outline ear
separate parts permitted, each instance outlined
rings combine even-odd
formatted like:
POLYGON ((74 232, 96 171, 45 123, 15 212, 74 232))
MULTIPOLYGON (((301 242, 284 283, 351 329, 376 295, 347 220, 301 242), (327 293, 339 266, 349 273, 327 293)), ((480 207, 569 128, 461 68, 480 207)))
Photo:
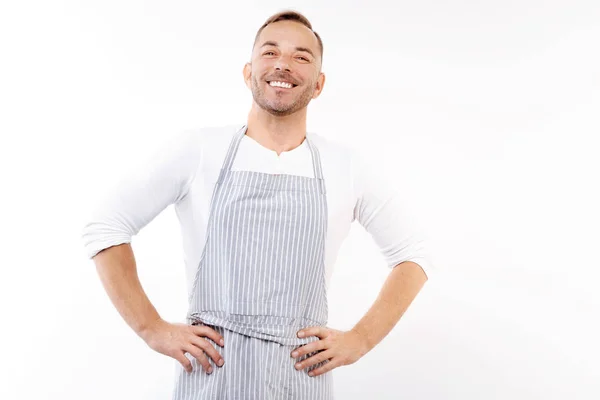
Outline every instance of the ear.
POLYGON ((323 89, 325 82, 325 74, 321 72, 320 71, 317 81, 315 85, 315 90, 314 90, 312 98, 315 99, 319 96, 323 89))
POLYGON ((246 63, 243 68, 243 75, 245 83, 248 89, 251 89, 252 87, 251 76, 251 70, 252 66, 251 63, 246 63))

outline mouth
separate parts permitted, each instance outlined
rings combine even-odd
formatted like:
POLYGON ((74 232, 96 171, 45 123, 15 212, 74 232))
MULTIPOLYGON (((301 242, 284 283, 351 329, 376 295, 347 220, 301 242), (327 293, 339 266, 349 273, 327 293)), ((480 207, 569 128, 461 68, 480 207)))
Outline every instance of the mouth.
POLYGON ((268 85, 274 88, 279 89, 285 89, 287 90, 292 89, 299 86, 290 82, 278 80, 273 80, 271 81, 266 81, 268 85))

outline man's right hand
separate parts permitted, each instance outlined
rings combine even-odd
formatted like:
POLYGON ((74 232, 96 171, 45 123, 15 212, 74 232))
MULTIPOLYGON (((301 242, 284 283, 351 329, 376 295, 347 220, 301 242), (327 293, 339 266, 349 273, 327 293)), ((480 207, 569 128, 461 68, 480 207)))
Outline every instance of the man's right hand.
POLYGON ((222 346, 224 345, 223 338, 219 333, 207 326, 203 325, 190 325, 179 323, 170 323, 162 319, 159 319, 140 334, 149 347, 158 352, 173 358, 180 362, 186 371, 191 373, 193 371, 192 364, 185 354, 187 352, 197 359, 207 373, 212 373, 212 368, 208 359, 207 355, 211 357, 217 366, 221 366, 225 363, 216 348, 205 338, 209 338, 222 346))

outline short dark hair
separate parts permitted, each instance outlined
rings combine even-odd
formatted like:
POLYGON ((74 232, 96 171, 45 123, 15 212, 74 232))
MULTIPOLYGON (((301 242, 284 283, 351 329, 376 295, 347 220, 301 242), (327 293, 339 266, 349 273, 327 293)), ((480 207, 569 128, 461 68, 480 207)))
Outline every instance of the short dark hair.
POLYGON ((270 16, 260 28, 257 33, 255 37, 254 44, 255 45, 263 29, 270 24, 280 21, 287 20, 295 21, 300 23, 309 28, 313 33, 316 37, 318 41, 320 54, 322 60, 323 54, 323 43, 321 38, 319 34, 313 30, 312 25, 306 17, 300 13, 292 10, 285 10, 270 16))

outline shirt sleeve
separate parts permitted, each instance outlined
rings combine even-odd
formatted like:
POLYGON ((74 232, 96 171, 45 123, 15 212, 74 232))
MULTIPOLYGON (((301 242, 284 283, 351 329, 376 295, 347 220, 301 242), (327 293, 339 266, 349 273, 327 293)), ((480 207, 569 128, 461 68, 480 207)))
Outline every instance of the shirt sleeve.
POLYGON ((369 163, 353 149, 352 166, 356 201, 354 211, 354 217, 371 236, 384 257, 388 267, 393 268, 404 261, 410 261, 419 265, 429 278, 434 267, 427 252, 426 237, 416 224, 414 216, 410 215, 409 211, 403 201, 403 197, 410 196, 410 193, 401 192, 397 181, 386 178, 389 174, 378 173, 378 169, 373 162, 369 163))
POLYGON ((132 237, 135 235, 169 205, 178 202, 185 196, 194 177, 202 154, 196 144, 199 132, 189 131, 182 131, 163 141, 161 145, 129 171, 109 189, 102 199, 90 208, 91 212, 81 232, 81 236, 87 257, 91 259, 103 249, 123 243, 131 243, 132 237))

